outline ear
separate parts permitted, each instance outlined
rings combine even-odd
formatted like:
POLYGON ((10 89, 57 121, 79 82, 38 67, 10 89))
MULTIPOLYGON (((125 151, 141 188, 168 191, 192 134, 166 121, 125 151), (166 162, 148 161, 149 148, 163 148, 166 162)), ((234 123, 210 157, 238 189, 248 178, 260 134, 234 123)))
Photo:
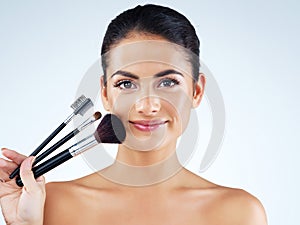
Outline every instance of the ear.
POLYGON ((104 110, 110 111, 109 103, 107 93, 107 87, 104 83, 104 75, 102 75, 100 79, 100 84, 101 96, 103 107, 106 109, 104 110))
POLYGON ((199 77, 197 82, 195 84, 193 96, 193 102, 192 107, 194 108, 198 107, 201 101, 204 94, 204 92, 206 81, 205 75, 203 73, 199 73, 199 77))

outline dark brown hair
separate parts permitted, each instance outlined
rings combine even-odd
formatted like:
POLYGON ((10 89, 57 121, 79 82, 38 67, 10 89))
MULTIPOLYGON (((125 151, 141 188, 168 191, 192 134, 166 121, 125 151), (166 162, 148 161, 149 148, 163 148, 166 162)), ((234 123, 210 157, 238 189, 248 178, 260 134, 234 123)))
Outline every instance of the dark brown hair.
POLYGON ((107 59, 105 55, 111 48, 123 39, 126 38, 129 33, 134 32, 138 32, 148 34, 158 35, 173 43, 177 44, 188 50, 188 60, 192 63, 193 73, 193 78, 197 81, 199 77, 199 70, 200 64, 199 60, 200 42, 196 34, 194 27, 186 17, 178 12, 170 8, 162 6, 150 4, 142 6, 139 5, 134 8, 126 10, 111 21, 106 31, 101 49, 102 65, 104 72, 104 84, 106 84, 106 69, 108 65, 107 59))

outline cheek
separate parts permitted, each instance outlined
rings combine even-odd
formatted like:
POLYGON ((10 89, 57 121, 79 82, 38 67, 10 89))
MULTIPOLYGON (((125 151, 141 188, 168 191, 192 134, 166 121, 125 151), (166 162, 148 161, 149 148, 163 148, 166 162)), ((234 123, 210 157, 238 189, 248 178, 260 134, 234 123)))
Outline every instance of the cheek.
POLYGON ((115 92, 111 92, 112 94, 110 95, 109 102, 111 110, 111 113, 116 114, 123 122, 128 121, 129 117, 129 114, 133 107, 136 101, 137 97, 136 95, 132 94, 119 94, 116 90, 115 92))
MULTIPOLYGON (((151 95, 160 99, 161 108, 158 116, 167 116, 171 120, 181 134, 184 131, 189 121, 190 113, 192 106, 192 100, 191 93, 184 88, 176 88, 167 91, 165 90, 156 90, 152 91, 151 95)), ((128 93, 121 93, 117 90, 111 89, 109 93, 108 100, 110 105, 111 113, 116 115, 126 124, 132 113, 136 115, 135 108, 135 103, 139 100, 146 96, 138 92, 128 93)))
POLYGON ((189 121, 190 113, 192 107, 192 103, 191 98, 184 90, 178 90, 178 91, 171 93, 160 93, 160 96, 164 103, 164 107, 172 116, 173 124, 177 126, 178 132, 181 133, 185 130, 189 121))

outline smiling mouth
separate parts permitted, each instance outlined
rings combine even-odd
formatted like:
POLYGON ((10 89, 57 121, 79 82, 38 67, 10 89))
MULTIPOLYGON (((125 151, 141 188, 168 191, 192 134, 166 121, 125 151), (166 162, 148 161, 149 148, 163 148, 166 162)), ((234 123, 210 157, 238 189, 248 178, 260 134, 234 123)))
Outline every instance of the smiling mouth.
POLYGON ((160 127, 161 126, 167 123, 169 121, 153 120, 141 120, 137 121, 129 121, 134 127, 141 131, 153 131, 160 127))

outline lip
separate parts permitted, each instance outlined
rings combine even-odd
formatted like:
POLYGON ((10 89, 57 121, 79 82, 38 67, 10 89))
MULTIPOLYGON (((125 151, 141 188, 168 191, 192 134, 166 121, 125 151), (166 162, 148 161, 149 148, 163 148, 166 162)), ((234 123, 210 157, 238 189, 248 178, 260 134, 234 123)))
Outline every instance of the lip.
POLYGON ((137 120, 133 121, 129 121, 134 127, 141 131, 153 131, 160 127, 161 126, 168 122, 169 121, 159 120, 137 120))

